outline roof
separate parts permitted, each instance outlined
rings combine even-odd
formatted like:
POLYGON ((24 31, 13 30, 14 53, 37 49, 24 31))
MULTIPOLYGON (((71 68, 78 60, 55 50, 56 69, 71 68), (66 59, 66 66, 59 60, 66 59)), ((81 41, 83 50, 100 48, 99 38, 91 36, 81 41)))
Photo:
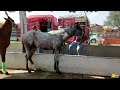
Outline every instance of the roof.
POLYGON ((41 18, 46 17, 55 17, 52 15, 31 15, 27 18, 38 18, 43 17, 41 18))
POLYGON ((57 18, 52 15, 31 15, 28 17, 27 18, 28 21, 33 21, 38 20, 45 17, 46 18, 54 18, 52 17, 57 18))
MULTIPOLYGON (((58 25, 57 20, 58 19, 54 16, 52 15, 29 15, 31 16, 27 17, 27 21, 28 23, 33 22, 39 21, 40 19, 46 17, 47 19, 52 18, 53 19, 53 23, 57 26, 58 25)), ((16 24, 18 25, 18 28, 20 28, 20 24, 16 24)))
POLYGON ((91 27, 95 27, 98 26, 103 27, 101 25, 95 24, 91 24, 91 27))
POLYGON ((51 18, 52 19, 54 24, 57 25, 58 23, 57 22, 57 18, 55 16, 51 15, 29 15, 31 16, 27 17, 27 22, 39 21, 41 18, 47 18, 47 19, 51 18))

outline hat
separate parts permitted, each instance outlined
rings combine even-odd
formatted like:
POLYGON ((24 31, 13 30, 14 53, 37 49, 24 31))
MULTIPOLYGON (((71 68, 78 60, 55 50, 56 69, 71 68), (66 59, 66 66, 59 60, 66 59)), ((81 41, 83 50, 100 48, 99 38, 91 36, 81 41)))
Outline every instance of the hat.
POLYGON ((33 28, 32 26, 33 30, 37 29, 37 26, 33 26, 33 28))

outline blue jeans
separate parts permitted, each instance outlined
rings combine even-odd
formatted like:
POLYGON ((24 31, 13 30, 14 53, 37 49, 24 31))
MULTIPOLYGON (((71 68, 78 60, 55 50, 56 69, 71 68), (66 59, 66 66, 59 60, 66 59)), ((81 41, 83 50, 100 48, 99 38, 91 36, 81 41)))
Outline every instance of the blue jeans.
POLYGON ((79 42, 73 41, 69 46, 68 50, 68 54, 71 55, 72 53, 73 46, 74 47, 78 46, 77 47, 77 54, 80 55, 80 51, 84 45, 84 42, 83 42, 80 44, 77 43, 79 42))
POLYGON ((37 53, 43 53, 44 51, 44 49, 40 48, 38 48, 37 51, 37 53))
POLYGON ((47 28, 47 32, 50 32, 51 30, 51 28, 47 28))

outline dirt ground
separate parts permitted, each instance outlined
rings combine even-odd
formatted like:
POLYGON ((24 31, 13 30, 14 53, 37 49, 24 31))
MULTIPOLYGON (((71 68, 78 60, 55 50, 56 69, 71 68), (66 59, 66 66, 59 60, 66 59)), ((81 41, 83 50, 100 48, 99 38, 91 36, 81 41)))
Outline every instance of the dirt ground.
POLYGON ((62 73, 62 75, 59 75, 54 72, 49 72, 41 71, 28 73, 26 70, 10 70, 9 68, 8 73, 9 71, 9 75, 0 74, 0 79, 111 79, 111 77, 107 77, 97 76, 84 75, 80 74, 76 74, 66 73, 62 73))

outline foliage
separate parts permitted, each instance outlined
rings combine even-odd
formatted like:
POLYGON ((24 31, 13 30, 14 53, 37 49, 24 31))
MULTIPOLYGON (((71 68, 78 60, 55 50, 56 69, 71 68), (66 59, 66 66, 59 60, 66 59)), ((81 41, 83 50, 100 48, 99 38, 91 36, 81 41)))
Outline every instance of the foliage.
POLYGON ((114 27, 119 28, 120 28, 120 11, 110 11, 109 13, 109 17, 108 15, 106 22, 105 20, 104 25, 113 27, 114 29, 114 27))

